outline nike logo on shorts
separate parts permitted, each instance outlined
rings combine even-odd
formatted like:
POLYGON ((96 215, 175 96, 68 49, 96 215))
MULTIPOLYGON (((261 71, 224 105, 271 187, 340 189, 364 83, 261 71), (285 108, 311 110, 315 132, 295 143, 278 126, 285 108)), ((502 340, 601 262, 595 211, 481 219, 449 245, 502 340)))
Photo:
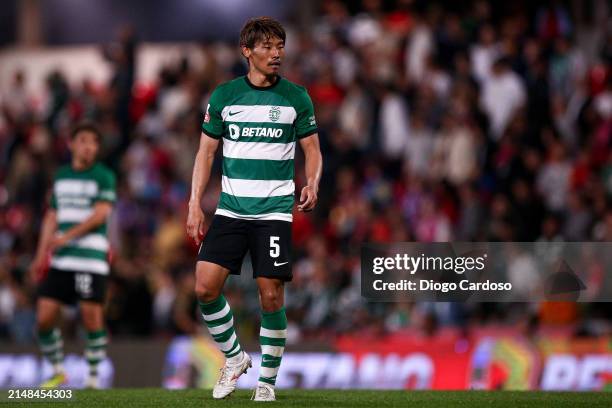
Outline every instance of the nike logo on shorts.
POLYGON ((274 264, 275 267, 281 266, 289 263, 288 262, 288 261, 280 263, 279 263, 275 261, 274 264))
POLYGON ((232 112, 231 111, 227 114, 230 116, 233 116, 242 112, 244 111, 232 112))

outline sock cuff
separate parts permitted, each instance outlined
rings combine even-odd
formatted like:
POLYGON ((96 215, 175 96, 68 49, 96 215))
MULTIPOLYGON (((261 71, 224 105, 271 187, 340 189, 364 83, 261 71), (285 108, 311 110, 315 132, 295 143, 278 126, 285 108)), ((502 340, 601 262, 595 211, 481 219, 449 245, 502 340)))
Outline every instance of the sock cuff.
POLYGON ((58 339, 61 337, 61 333, 58 328, 53 328, 53 329, 46 331, 39 331, 38 333, 39 339, 43 340, 44 341, 50 341, 58 339))
POLYGON ((87 332, 87 339, 90 340, 94 340, 98 339, 102 337, 106 337, 107 333, 105 329, 103 329, 99 330, 90 332, 87 332))
POLYGON ((201 312, 205 314, 212 314, 220 311, 224 308, 227 303, 225 298, 222 294, 217 298, 210 302, 204 302, 198 301, 201 312))
POLYGON ((274 387, 275 385, 276 380, 276 376, 272 377, 274 378, 260 377, 258 379, 258 385, 265 384, 274 387))
POLYGON ((284 306, 277 311, 273 312, 262 312, 261 326, 266 329, 275 330, 283 330, 287 328, 287 320, 284 306))

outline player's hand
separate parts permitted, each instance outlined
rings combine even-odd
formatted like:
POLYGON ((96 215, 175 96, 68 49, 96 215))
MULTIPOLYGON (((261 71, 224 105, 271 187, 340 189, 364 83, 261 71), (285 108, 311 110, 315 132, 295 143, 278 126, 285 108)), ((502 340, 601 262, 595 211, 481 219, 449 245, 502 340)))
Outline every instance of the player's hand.
POLYGON ((196 245, 199 245, 201 241, 204 234, 205 217, 203 212, 199 206, 190 206, 187 219, 186 229, 189 237, 190 237, 195 241, 196 245))
POLYGON ((318 199, 317 193, 317 189, 311 186, 306 186, 302 188, 300 198, 300 203, 298 206, 298 211, 305 212, 311 211, 316 206, 318 199))
POLYGON ((49 250, 52 252, 56 250, 56 249, 66 245, 69 241, 68 237, 65 234, 57 233, 52 239, 49 246, 49 250))
POLYGON ((29 280, 32 282, 37 282, 41 276, 41 272, 46 265, 46 256, 37 254, 33 260, 28 271, 29 280))

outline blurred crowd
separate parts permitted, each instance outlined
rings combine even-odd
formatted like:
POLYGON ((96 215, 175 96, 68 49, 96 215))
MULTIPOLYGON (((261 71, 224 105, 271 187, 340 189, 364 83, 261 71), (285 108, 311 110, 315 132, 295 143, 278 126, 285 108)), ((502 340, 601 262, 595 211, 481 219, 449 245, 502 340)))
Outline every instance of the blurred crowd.
MULTIPOLYGON (((309 29, 289 24, 283 76, 307 87, 315 106, 324 163, 318 206, 313 214, 294 213, 294 281, 285 288, 290 342, 348 333, 378 333, 403 329, 431 334, 441 327, 467 327, 472 324, 564 325, 597 333, 606 318, 604 304, 485 304, 468 306, 454 303, 366 303, 360 296, 360 246, 362 242, 434 241, 612 241, 612 28, 609 20, 593 16, 589 26, 599 40, 582 45, 579 21, 561 1, 526 7, 482 1, 467 2, 455 10, 433 2, 363 0, 358 7, 354 2, 325 1, 309 29)), ((72 125, 86 118, 97 122, 104 136, 101 158, 118 173, 118 200, 109 225, 113 256, 106 311, 109 329, 114 336, 165 336, 202 332, 193 291, 196 248, 187 238, 184 227, 193 161, 199 141, 203 109, 215 85, 247 72, 236 44, 203 43, 198 64, 186 57, 162 68, 155 83, 140 83, 135 76, 137 35, 126 29, 117 43, 101 50, 114 72, 110 83, 70 83, 60 70, 48 73, 45 94, 28 94, 25 74, 16 71, 12 85, 0 94, 0 338, 33 342, 36 279, 26 274, 34 251, 54 169, 69 160, 66 142, 72 125)), ((226 290, 243 339, 257 339, 259 308, 247 258, 241 279, 231 277, 226 290)), ((209 217, 214 211, 220 190, 220 164, 218 159, 202 206, 209 217)), ((296 156, 296 188, 304 185, 303 156, 296 156)), ((74 311, 66 311, 65 329, 76 331, 74 311)))

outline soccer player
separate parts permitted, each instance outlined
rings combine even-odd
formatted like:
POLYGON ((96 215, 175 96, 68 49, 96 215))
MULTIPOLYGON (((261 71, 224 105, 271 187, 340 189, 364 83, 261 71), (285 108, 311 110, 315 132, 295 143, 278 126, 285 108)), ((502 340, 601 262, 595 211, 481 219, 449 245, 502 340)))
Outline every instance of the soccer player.
POLYGON ((108 256, 109 245, 106 229, 106 223, 115 199, 115 177, 111 170, 96 161, 101 135, 95 127, 89 124, 83 124, 73 129, 69 146, 72 155, 71 164, 59 168, 55 175, 50 207, 44 217, 36 254, 30 269, 31 276, 36 276, 45 266, 51 253, 50 268, 39 288, 39 296, 37 302, 37 329, 42 353, 53 365, 53 376, 40 386, 47 388, 56 387, 67 381, 62 365, 63 353, 61 332, 56 325, 63 304, 73 304, 78 301, 84 326, 87 332, 85 356, 89 366, 89 374, 85 384, 89 388, 99 388, 97 366, 106 357, 107 335, 104 327, 103 306, 109 270, 108 256))
POLYGON ((307 183, 301 190, 298 211, 311 211, 316 205, 322 162, 312 102, 305 89, 281 77, 279 71, 284 54, 285 31, 277 21, 266 17, 250 19, 240 31, 240 44, 242 55, 248 62, 248 74, 218 86, 211 95, 202 126, 202 133, 194 167, 187 225, 188 234, 199 244, 202 240, 198 256, 195 288, 203 317, 210 333, 227 359, 212 393, 214 398, 225 398, 234 391, 238 379, 251 365, 251 357, 243 351, 234 328, 233 314, 221 291, 229 274, 239 274, 244 256, 249 250, 253 265, 253 275, 257 282, 262 310, 260 336, 262 360, 257 387, 253 395, 254 401, 275 401, 274 387, 286 341, 287 321, 284 306, 284 282, 292 280, 291 247, 291 226, 294 201, 294 161, 295 145, 297 140, 304 151, 307 183), (209 179, 214 156, 221 139, 223 147, 222 190, 217 209, 203 241, 205 219, 200 205, 202 196, 209 179))

